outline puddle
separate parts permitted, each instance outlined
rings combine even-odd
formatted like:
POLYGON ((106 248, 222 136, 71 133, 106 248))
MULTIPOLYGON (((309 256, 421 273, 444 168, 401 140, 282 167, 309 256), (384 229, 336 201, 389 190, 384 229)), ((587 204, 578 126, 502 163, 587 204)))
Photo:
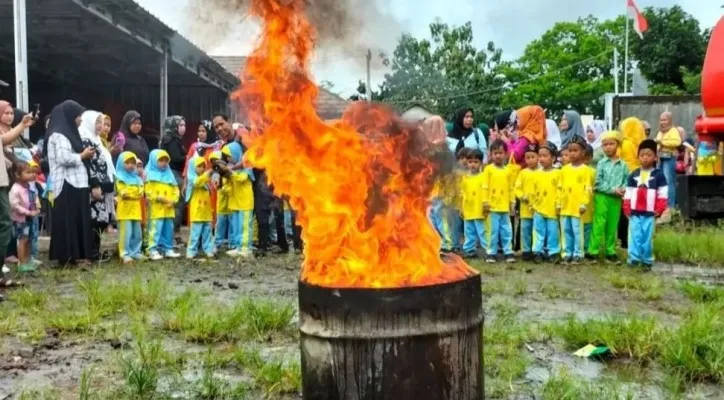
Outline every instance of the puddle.
POLYGON ((689 266, 681 264, 657 264, 655 268, 652 270, 655 274, 668 276, 678 280, 691 280, 700 283, 711 285, 724 285, 724 268, 714 268, 693 266, 689 266))

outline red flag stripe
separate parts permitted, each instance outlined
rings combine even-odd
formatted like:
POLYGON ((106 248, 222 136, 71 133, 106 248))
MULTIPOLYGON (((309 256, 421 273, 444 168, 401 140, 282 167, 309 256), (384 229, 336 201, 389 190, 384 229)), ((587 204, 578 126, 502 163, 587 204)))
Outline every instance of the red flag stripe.
POLYGON ((634 0, 627 0, 627 10, 630 18, 632 18, 634 23, 633 25, 634 29, 639 36, 639 37, 643 38, 643 32, 646 32, 648 29, 648 23, 645 17, 639 10, 634 0))

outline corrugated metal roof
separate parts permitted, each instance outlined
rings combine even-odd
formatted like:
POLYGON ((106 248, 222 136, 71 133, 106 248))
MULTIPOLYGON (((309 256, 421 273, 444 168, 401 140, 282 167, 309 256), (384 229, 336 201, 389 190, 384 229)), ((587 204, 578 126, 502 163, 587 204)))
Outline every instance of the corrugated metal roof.
MULTIPOLYGON (((335 119, 340 118, 350 102, 331 92, 325 89, 320 87, 317 98, 316 107, 317 112, 323 119, 335 119)), ((228 71, 238 76, 241 72, 248 57, 242 56, 218 56, 212 55, 213 58, 228 71)))

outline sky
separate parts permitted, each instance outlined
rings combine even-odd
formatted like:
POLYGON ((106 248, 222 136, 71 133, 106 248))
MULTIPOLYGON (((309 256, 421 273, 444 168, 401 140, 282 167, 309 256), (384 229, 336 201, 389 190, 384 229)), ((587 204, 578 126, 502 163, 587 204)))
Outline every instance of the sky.
MULTIPOLYGON (((488 41, 492 41, 503 50, 504 58, 514 59, 521 55, 527 43, 535 39, 559 21, 570 21, 591 14, 601 19, 613 18, 626 12, 626 0, 514 0, 492 1, 468 0, 385 0, 340 0, 359 6, 373 1, 377 3, 377 12, 360 11, 368 16, 361 24, 354 45, 339 44, 320 49, 314 63, 313 73, 317 82, 330 81, 334 85, 332 91, 346 95, 353 93, 359 79, 365 79, 365 47, 372 47, 375 54, 381 51, 391 54, 401 33, 405 32, 419 38, 429 38, 429 24, 437 18, 450 25, 459 25, 472 21, 475 44, 482 48, 488 41)), ((251 21, 234 27, 228 35, 217 33, 209 34, 215 25, 207 23, 200 29, 200 24, 194 20, 196 13, 188 8, 189 0, 177 0, 179 6, 171 8, 166 0, 135 0, 165 23, 198 45, 210 55, 247 55, 253 47, 258 30, 251 21)), ((677 4, 698 19, 703 28, 712 27, 724 13, 724 0, 636 0, 640 9, 648 6, 665 7, 677 4)), ((372 74, 372 86, 376 87, 383 80, 385 69, 377 63, 372 74)))

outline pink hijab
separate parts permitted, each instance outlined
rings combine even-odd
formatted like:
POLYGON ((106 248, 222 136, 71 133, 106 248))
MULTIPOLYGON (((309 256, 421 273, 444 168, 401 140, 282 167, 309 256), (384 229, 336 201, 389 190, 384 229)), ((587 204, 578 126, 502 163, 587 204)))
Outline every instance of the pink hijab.
MULTIPOLYGON (((9 108, 12 110, 13 109, 12 104, 4 100, 0 100, 0 115, 4 114, 5 110, 9 108)), ((0 126, 0 132, 4 133, 8 131, 11 127, 5 127, 1 125, 0 126)))

